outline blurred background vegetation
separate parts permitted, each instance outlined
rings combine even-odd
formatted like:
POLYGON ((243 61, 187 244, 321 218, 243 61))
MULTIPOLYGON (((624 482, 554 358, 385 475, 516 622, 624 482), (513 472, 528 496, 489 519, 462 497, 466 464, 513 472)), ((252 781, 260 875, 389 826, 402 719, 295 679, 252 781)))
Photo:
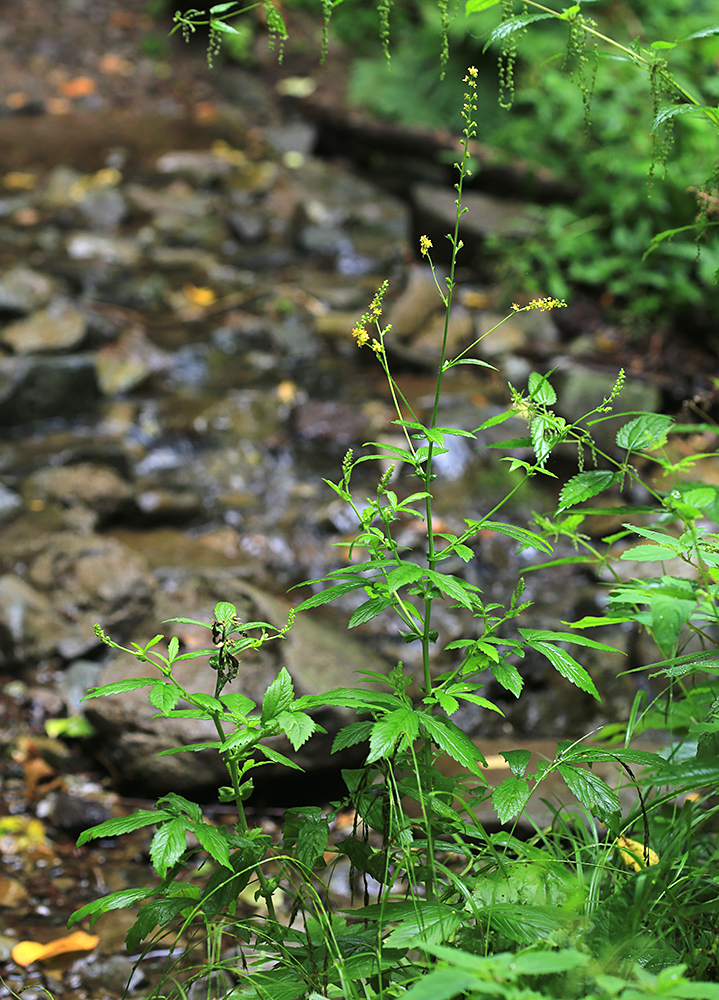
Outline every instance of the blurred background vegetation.
MULTIPOLYGON (((519 243, 493 246, 499 277, 517 293, 542 293, 566 299, 582 289, 593 295, 630 330, 641 333, 660 324, 679 324, 714 338, 719 311, 719 243, 714 226, 697 242, 691 230, 664 241, 645 257, 653 236, 664 231, 692 224, 698 215, 696 191, 716 188, 717 135, 710 123, 695 116, 680 116, 666 166, 656 165, 655 144, 663 139, 651 129, 655 111, 648 76, 607 48, 598 48, 590 127, 586 128, 584 103, 565 57, 568 26, 550 19, 517 34, 516 92, 511 110, 500 108, 496 47, 484 48, 502 13, 499 4, 482 13, 466 15, 464 0, 449 0, 449 62, 440 66, 442 5, 435 0, 394 0, 390 9, 391 59, 389 66, 381 45, 378 6, 365 0, 340 0, 333 8, 329 38, 344 45, 351 58, 348 94, 350 103, 379 116, 415 126, 460 129, 462 78, 469 64, 479 67, 480 122, 477 138, 509 163, 520 159, 547 169, 567 188, 567 198, 541 208, 543 223, 537 234, 519 243)), ((717 22, 715 0, 661 0, 585 0, 582 9, 607 35, 623 43, 646 47, 657 41, 674 42, 717 22)), ((708 105, 716 106, 719 95, 719 35, 715 34, 664 49, 675 79, 708 105)), ((242 32, 225 51, 225 58, 251 59, 251 34, 259 22, 241 17, 233 22, 242 32)), ((293 9, 311 12, 322 23, 322 0, 283 0, 290 24, 293 9)), ((593 73, 595 55, 588 49, 587 76, 593 73)))

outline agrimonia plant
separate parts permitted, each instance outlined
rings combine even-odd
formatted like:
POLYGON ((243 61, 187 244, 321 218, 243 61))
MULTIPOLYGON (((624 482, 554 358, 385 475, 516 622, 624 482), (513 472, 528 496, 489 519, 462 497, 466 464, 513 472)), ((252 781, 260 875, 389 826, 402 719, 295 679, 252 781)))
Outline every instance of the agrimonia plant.
MULTIPOLYGON (((71 924, 120 907, 140 906, 126 942, 133 953, 170 938, 171 958, 153 997, 184 994, 188 978, 204 978, 207 995, 243 1000, 346 997, 561 996, 683 996, 685 958, 675 929, 667 928, 652 972, 637 973, 626 921, 640 934, 649 912, 667 912, 679 899, 693 919, 714 883, 701 833, 712 813, 674 802, 676 788, 697 790, 715 762, 717 702, 686 689, 689 715, 678 701, 635 703, 625 739, 590 748, 579 741, 560 743, 556 757, 529 770, 530 753, 518 748, 503 753, 511 774, 493 791, 486 785, 483 754, 450 718, 464 701, 494 713, 501 710, 479 692, 487 675, 518 697, 524 684, 517 664, 529 649, 545 657, 563 677, 595 698, 600 696, 589 673, 567 650, 568 645, 609 651, 612 647, 572 630, 560 632, 515 626, 527 603, 521 577, 506 605, 486 601, 478 587, 442 566, 473 558, 472 539, 487 529, 546 554, 556 566, 550 539, 565 536, 586 550, 568 558, 614 569, 606 548, 639 534, 644 541, 621 558, 682 561, 699 573, 695 577, 663 577, 626 584, 616 572, 608 616, 573 624, 590 628, 609 621, 643 625, 657 641, 663 660, 655 665, 677 686, 697 669, 712 672, 719 542, 702 521, 719 506, 716 489, 683 483, 679 476, 688 460, 671 458, 667 443, 674 428, 670 417, 634 414, 616 433, 617 453, 601 450, 591 437, 591 422, 609 420, 624 375, 600 406, 573 424, 554 413, 556 394, 547 375, 533 373, 524 391, 510 387, 510 407, 471 432, 438 424, 445 374, 458 365, 487 366, 469 346, 452 358, 446 348, 470 144, 476 129, 476 69, 465 75, 464 130, 449 273, 444 277, 433 266, 428 237, 419 243, 446 309, 446 322, 431 416, 423 424, 391 372, 385 345, 392 329, 382 321, 384 283, 353 331, 358 346, 368 345, 384 370, 406 447, 377 443, 359 457, 346 453, 339 481, 328 484, 351 508, 359 524, 344 565, 310 584, 329 584, 294 608, 285 627, 241 620, 233 604, 219 603, 207 627, 211 646, 182 653, 176 637, 121 648, 97 628, 101 640, 154 666, 158 674, 97 688, 88 697, 119 695, 143 685, 161 717, 209 720, 217 738, 165 752, 215 751, 221 755, 229 777, 218 798, 237 810, 232 826, 209 823, 197 804, 171 791, 150 808, 84 831, 77 844, 153 826, 150 856, 158 882, 105 895, 73 914, 71 924), (298 697, 284 667, 258 704, 229 689, 243 652, 283 638, 295 616, 348 594, 362 595, 349 628, 392 612, 402 641, 419 649, 419 676, 400 661, 386 675, 368 672, 358 686, 298 697), (543 474, 553 450, 575 448, 580 470, 563 486, 555 517, 537 516, 535 531, 496 519, 511 494, 457 534, 437 530, 432 511, 437 465, 448 435, 478 433, 513 417, 526 421, 527 435, 504 442, 522 481, 543 474), (320 729, 310 713, 326 705, 355 710, 358 717, 335 735, 334 751, 367 744, 364 766, 343 770, 348 797, 325 810, 314 804, 285 811, 280 842, 247 821, 244 804, 252 789, 252 772, 266 764, 297 768, 272 738, 283 737, 297 750, 320 729), (649 457, 672 479, 666 490, 653 489, 640 517, 657 516, 653 528, 629 523, 615 536, 595 544, 579 530, 588 500, 641 480, 636 465, 649 457), (492 835, 477 818, 477 809, 490 797, 502 825, 521 815, 535 789, 556 772, 579 802, 573 813, 558 810, 552 827, 524 842, 507 826, 492 835), (586 765, 614 760, 633 781, 632 766, 641 765, 653 784, 624 821, 616 792, 586 765), (630 747, 629 738, 641 725, 656 725, 663 711, 663 724, 681 737, 699 735, 694 759, 670 750, 670 759, 630 747), (441 668, 435 665, 440 636, 434 622, 439 604, 460 609, 477 623, 468 637, 448 643, 441 668), (175 664, 204 655, 216 676, 213 695, 187 691, 176 678, 175 664), (358 503, 350 485, 355 468, 371 460, 383 466, 374 497, 358 503), (359 897, 343 915, 331 906, 333 871, 344 863, 359 897), (396 529, 409 517, 424 523, 424 552, 420 558, 399 544, 396 529), (331 844, 330 831, 340 809, 350 806, 354 817, 352 833, 331 844), (701 891, 685 892, 686 873, 702 861, 701 891), (687 653, 683 645, 689 632, 707 645, 708 652, 687 653), (447 757, 460 764, 460 776, 449 777, 441 765, 447 757), (679 809, 682 836, 669 835, 679 809), (417 490, 401 493, 406 478, 415 479, 417 490), (208 951, 198 958, 199 939, 208 951)), ((562 303, 544 297, 512 311, 558 308, 562 303)))

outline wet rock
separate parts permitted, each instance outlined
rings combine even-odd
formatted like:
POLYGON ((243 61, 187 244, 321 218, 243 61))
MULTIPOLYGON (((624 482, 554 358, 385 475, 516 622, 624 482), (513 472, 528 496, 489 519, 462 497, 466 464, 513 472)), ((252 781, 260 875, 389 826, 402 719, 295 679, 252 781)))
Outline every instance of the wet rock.
POLYGON ((22 497, 13 490, 0 483, 0 524, 11 520, 24 506, 22 497))
MULTIPOLYGON (((476 248, 490 236, 508 239, 525 237, 534 233, 539 229, 541 222, 538 212, 525 202, 497 198, 471 191, 463 193, 463 207, 469 210, 460 219, 460 234, 468 245, 476 248)), ((451 252, 444 234, 454 231, 456 216, 456 193, 447 187, 421 183, 412 187, 411 194, 414 216, 414 227, 416 235, 426 234, 433 240, 435 260, 443 260, 451 252)))
POLYGON ((354 405, 328 400, 307 400, 296 407, 293 416, 295 431, 301 439, 308 441, 335 441, 337 445, 345 448, 366 436, 367 422, 366 415, 354 405))
POLYGON ((106 955, 99 954, 78 960, 73 964, 70 976, 73 983, 83 991, 89 990, 90 994, 120 996, 131 994, 144 984, 146 978, 145 973, 132 957, 124 954, 106 955))
POLYGON ((95 409, 100 396, 93 360, 85 355, 45 358, 38 355, 0 359, 0 424, 11 426, 52 417, 67 417, 90 412, 95 409))
MULTIPOLYGON (((599 405, 611 393, 618 373, 589 367, 565 358, 557 359, 558 370, 552 381, 558 392, 557 412, 573 423, 586 413, 599 405)), ((661 392, 657 385, 649 381, 627 378, 621 395, 615 405, 615 412, 661 412, 661 392)), ((602 448, 614 451, 616 433, 621 421, 607 421, 594 425, 592 433, 602 448)))
POLYGON ((172 361, 170 354, 153 345, 140 326, 133 326, 122 334, 117 342, 100 349, 95 356, 95 363, 99 386, 104 395, 110 396, 129 391, 140 385, 153 374, 170 369, 172 361))
POLYGON ((129 207, 127 201, 122 192, 115 187, 106 187, 88 191, 78 203, 78 210, 87 225, 93 230, 100 232, 111 232, 116 231, 128 215, 129 207))
POLYGON ((9 324, 0 330, 0 341, 19 355, 47 352, 70 351, 80 346, 85 337, 87 324, 84 314, 65 300, 57 300, 46 309, 40 310, 25 318, 9 324))
POLYGON ((70 166, 58 165, 49 174, 42 197, 42 202, 46 207, 57 210, 65 208, 75 204, 74 192, 78 183, 82 180, 83 176, 81 172, 70 166))
POLYGON ((229 160, 213 151, 175 151, 164 154, 156 161, 155 168, 159 173, 179 176, 191 183, 200 187, 209 187, 232 173, 235 168, 229 160))
POLYGON ((110 519, 129 504, 132 496, 132 488, 115 470, 109 467, 84 462, 78 464, 40 469, 25 480, 22 491, 27 502, 36 507, 38 502, 55 502, 67 507, 79 505, 87 507, 97 515, 96 521, 104 522, 110 519))
POLYGON ((61 793, 54 797, 51 811, 48 817, 54 828, 75 838, 85 830, 111 819, 113 815, 112 810, 105 804, 91 799, 81 798, 61 793))
MULTIPOLYGON (((418 360, 426 362, 436 363, 440 355, 445 331, 445 321, 444 316, 440 314, 433 318, 421 332, 411 340, 411 350, 418 360)), ((461 306, 457 306, 451 309, 447 331, 446 356, 452 358, 456 356, 473 341, 474 326, 471 314, 461 306)))
POLYGON ((92 627, 96 621, 120 632, 141 620, 152 611, 153 583, 141 554, 127 548, 115 539, 89 534, 82 537, 66 532, 59 532, 50 536, 39 553, 29 562, 28 581, 34 587, 47 593, 53 608, 70 627, 63 630, 64 635, 70 634, 86 643, 96 644, 92 627))
POLYGON ((175 491, 159 489, 150 489, 138 494, 135 501, 139 510, 143 524, 180 524, 195 520, 203 511, 202 499, 195 493, 190 491, 175 491))
POLYGON ((217 208, 216 197, 205 192, 195 192, 189 184, 182 181, 176 181, 161 189, 149 187, 138 183, 129 183, 125 186, 124 191, 133 207, 152 216, 173 215, 181 215, 187 218, 202 218, 217 208))
MULTIPOLYGON (((113 696, 86 702, 86 714, 101 736, 103 752, 128 782, 155 792, 167 790, 194 790, 226 782, 226 771, 218 755, 212 751, 156 757, 159 752, 168 748, 217 738, 214 726, 201 720, 153 718, 157 711, 148 703, 146 691, 139 689, 119 697, 113 696)), ((302 614, 287 637, 243 656, 238 677, 228 689, 240 692, 258 702, 284 663, 293 678, 296 693, 319 693, 335 686, 353 686, 358 669, 385 670, 386 663, 340 629, 335 629, 302 614)), ((193 577, 176 578, 173 588, 161 596, 157 614, 164 618, 183 616, 191 611, 193 619, 210 621, 214 601, 232 599, 245 620, 264 620, 280 626, 286 622, 288 603, 246 583, 235 574, 209 571, 193 577)), ((204 659, 183 660, 177 667, 177 676, 188 690, 214 693, 215 675, 204 659)), ((281 740, 276 745, 308 770, 328 768, 328 738, 314 738, 296 754, 281 740)), ((103 685, 122 678, 151 676, 147 666, 124 654, 109 665, 100 678, 103 685)), ((177 634, 188 650, 207 647, 209 632, 196 626, 176 623, 166 626, 166 635, 177 634)), ((318 721, 331 731, 346 720, 346 713, 328 709, 321 712, 318 721)), ((257 771, 256 783, 274 777, 275 765, 257 771)))
POLYGON ((92 232, 77 232, 67 239, 67 253, 72 260, 129 267, 138 266, 142 259, 142 253, 136 242, 128 238, 108 236, 92 232))
POLYGON ((58 640, 70 632, 68 624, 61 621, 49 604, 47 596, 34 588, 31 584, 14 574, 5 574, 0 577, 0 662, 5 668, 19 664, 44 659, 52 653, 58 640))
POLYGON ((399 297, 390 307, 387 314, 387 321, 392 324, 392 339, 405 340, 419 332, 433 314, 437 313, 443 308, 440 296, 429 268, 421 265, 410 268, 406 287, 399 297))
POLYGON ((247 245, 255 245, 264 241, 268 236, 268 227, 267 220, 257 212, 241 211, 232 211, 227 216, 227 222, 232 232, 241 243, 247 245))
POLYGON ((46 306, 58 291, 57 281, 42 273, 26 267, 16 267, 5 272, 0 279, 0 311, 12 313, 27 314, 41 309, 46 306))

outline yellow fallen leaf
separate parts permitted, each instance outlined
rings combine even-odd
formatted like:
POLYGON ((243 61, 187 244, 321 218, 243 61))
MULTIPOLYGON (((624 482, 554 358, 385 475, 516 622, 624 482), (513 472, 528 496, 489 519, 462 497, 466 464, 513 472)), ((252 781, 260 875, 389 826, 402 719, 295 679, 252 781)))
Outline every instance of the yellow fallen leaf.
POLYGON ((29 172, 12 171, 5 174, 2 179, 4 187, 10 190, 21 190, 30 191, 34 190, 37 185, 37 175, 29 172))
POLYGON ((32 941, 23 941, 14 946, 11 953, 13 961, 20 966, 26 967, 35 962, 54 957, 58 955, 76 951, 90 951, 96 947, 100 940, 98 936, 88 934, 82 931, 78 931, 69 935, 46 944, 32 941))
POLYGON ((183 288, 183 293, 193 304, 201 307, 205 307, 213 304, 216 300, 216 296, 212 289, 205 287, 198 287, 191 284, 186 284, 183 288))
POLYGON ((650 848, 647 849, 647 861, 645 861, 644 845, 638 842, 621 835, 616 842, 621 857, 626 867, 631 868, 638 872, 644 868, 649 866, 653 866, 659 864, 659 857, 655 851, 650 848))

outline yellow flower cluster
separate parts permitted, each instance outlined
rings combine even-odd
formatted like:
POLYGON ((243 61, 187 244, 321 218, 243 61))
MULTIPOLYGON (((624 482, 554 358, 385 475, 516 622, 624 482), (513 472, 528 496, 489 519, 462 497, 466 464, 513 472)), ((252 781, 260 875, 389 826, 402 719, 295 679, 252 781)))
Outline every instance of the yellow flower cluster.
POLYGON ((532 299, 524 308, 517 303, 512 303, 511 308, 513 312, 526 311, 533 310, 548 311, 554 308, 563 308, 567 305, 566 301, 557 299, 552 297, 547 296, 532 299))
MULTIPOLYGON (((369 342, 369 336, 366 327, 370 324, 375 324, 379 329, 379 320, 382 314, 382 302, 388 287, 388 282, 384 281, 375 294, 368 310, 360 318, 352 330, 352 335, 355 339, 358 347, 363 347, 369 342)), ((381 343, 375 339, 370 346, 378 354, 382 349, 381 343)), ((390 329, 389 325, 383 332, 385 333, 390 329)))
POLYGON ((420 252, 422 256, 425 256, 428 252, 434 246, 430 238, 423 234, 420 238, 420 252))

